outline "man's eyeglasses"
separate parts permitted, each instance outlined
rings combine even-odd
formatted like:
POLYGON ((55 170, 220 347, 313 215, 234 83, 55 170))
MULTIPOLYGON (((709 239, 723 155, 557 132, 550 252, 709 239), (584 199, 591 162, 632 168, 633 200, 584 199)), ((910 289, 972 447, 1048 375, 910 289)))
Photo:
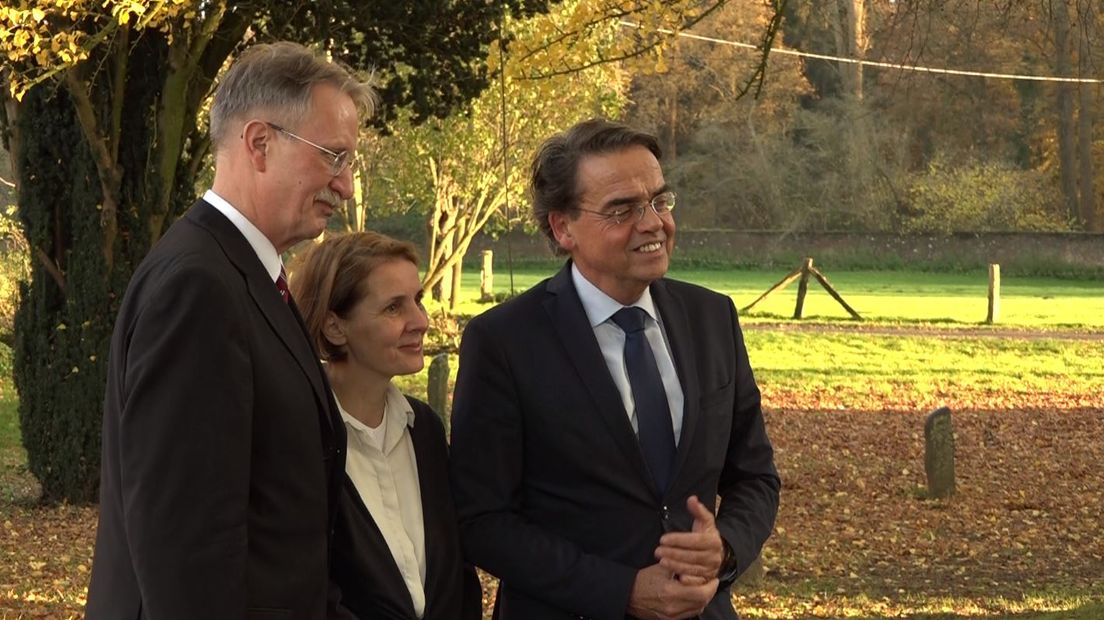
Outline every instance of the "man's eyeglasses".
POLYGON ((676 193, 668 191, 659 194, 648 201, 642 202, 636 205, 621 205, 612 209, 601 211, 575 207, 576 210, 592 214, 609 223, 617 225, 627 221, 638 222, 643 219, 646 210, 649 206, 658 216, 662 217, 668 214, 674 209, 676 201, 676 193), (635 213, 635 218, 629 217, 635 213))
POLYGON ((353 158, 348 150, 338 153, 317 144, 290 131, 274 123, 266 122, 269 127, 291 138, 295 139, 315 148, 329 158, 331 169, 330 168, 331 175, 335 177, 341 174, 352 162, 353 158))

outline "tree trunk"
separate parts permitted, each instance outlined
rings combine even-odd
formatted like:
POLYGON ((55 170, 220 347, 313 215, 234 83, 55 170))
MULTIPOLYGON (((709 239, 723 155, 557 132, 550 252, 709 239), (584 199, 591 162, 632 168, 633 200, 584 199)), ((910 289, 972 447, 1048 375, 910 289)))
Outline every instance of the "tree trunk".
MULTIPOLYGON (((1060 182, 1064 204, 1069 217, 1079 220, 1078 197, 1076 171, 1076 146, 1074 112, 1074 85, 1067 83, 1059 83, 1057 87, 1058 127, 1057 136, 1060 182)), ((1055 32, 1056 72, 1061 77, 1072 77, 1072 60, 1071 27, 1066 0, 1056 0, 1052 3, 1055 32)))
MULTIPOLYGON (((183 88, 176 99, 168 100, 162 86, 176 68, 166 61, 169 45, 163 33, 146 31, 141 38, 116 40, 112 45, 126 45, 129 61, 112 63, 120 52, 110 46, 99 51, 111 69, 67 74, 65 89, 48 82, 31 89, 9 119, 19 139, 15 156, 19 187, 18 208, 35 259, 15 317, 14 378, 19 394, 20 429, 30 469, 41 484, 43 501, 91 502, 98 497, 103 386, 113 321, 131 274, 152 243, 153 221, 175 216, 175 205, 193 202, 196 165, 177 156, 163 159, 161 148, 182 149, 181 140, 164 145, 165 136, 180 133, 162 125, 172 121, 193 126, 201 98, 188 98, 183 88), (164 161, 174 161, 170 178, 160 176, 164 161), (162 199, 164 186, 174 188, 170 201, 162 199)), ((212 64, 215 72, 230 51, 229 45, 221 59, 212 64)), ((194 74, 191 79, 211 80, 214 76, 194 74)), ((192 52, 204 54, 203 46, 195 46, 192 52)))
POLYGON ((678 86, 676 81, 671 80, 666 98, 667 116, 665 125, 662 132, 662 141, 661 148, 664 158, 664 163, 669 165, 677 159, 677 144, 679 112, 678 107, 678 86))
MULTIPOLYGON (((1097 85, 1083 83, 1079 85, 1078 134, 1079 180, 1080 189, 1079 202, 1080 219, 1084 229, 1091 231, 1096 230, 1095 181, 1093 149, 1094 101, 1097 85)), ((1095 35, 1094 15, 1090 12, 1080 20, 1078 67, 1080 76, 1092 75, 1090 44, 1095 35)))
MULTIPOLYGON (((453 291, 452 280, 453 273, 452 269, 443 269, 442 275, 439 281, 432 289, 432 297, 450 310, 454 305, 451 299, 452 289, 453 291)), ((452 256, 454 252, 454 242, 455 232, 451 231, 444 234, 438 241, 438 256, 444 258, 452 256)))
POLYGON ((456 306, 459 302, 462 280, 462 256, 460 260, 455 261, 452 267, 451 284, 451 289, 447 306, 450 311, 455 310, 456 306))
MULTIPOLYGON (((864 58, 867 45, 865 29, 865 9, 864 0, 837 0, 833 31, 838 55, 845 58, 860 60, 864 58)), ((863 68, 861 64, 840 62, 837 67, 840 73, 843 92, 857 100, 863 99, 863 68)))
POLYGON ((1081 84, 1080 89, 1078 120, 1079 181, 1080 187, 1079 203, 1080 219, 1085 230, 1096 230, 1095 213, 1094 162, 1092 154, 1093 136, 1093 95, 1094 85, 1086 84, 1081 84))

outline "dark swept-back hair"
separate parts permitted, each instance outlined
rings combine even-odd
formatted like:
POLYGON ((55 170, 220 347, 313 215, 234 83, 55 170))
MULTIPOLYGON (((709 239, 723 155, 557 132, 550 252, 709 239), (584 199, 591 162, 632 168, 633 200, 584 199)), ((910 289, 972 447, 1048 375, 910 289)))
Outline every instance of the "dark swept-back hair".
POLYGON ((555 211, 564 212, 574 211, 578 204, 577 172, 580 160, 587 155, 600 154, 620 151, 633 146, 642 146, 648 149, 657 159, 661 159, 661 151, 655 136, 606 119, 594 118, 577 124, 545 141, 538 150, 532 162, 529 188, 533 219, 548 239, 552 249, 557 255, 565 253, 556 241, 548 220, 548 214, 555 211))
POLYGON ((416 249, 411 243, 397 240, 374 231, 366 231, 330 236, 309 248, 294 261, 289 286, 293 297, 302 314, 308 332, 321 358, 328 361, 343 361, 347 355, 345 348, 334 344, 324 337, 323 329, 329 312, 334 312, 338 317, 346 318, 354 306, 367 295, 367 278, 376 267, 389 260, 407 260, 417 266, 418 260, 416 249))

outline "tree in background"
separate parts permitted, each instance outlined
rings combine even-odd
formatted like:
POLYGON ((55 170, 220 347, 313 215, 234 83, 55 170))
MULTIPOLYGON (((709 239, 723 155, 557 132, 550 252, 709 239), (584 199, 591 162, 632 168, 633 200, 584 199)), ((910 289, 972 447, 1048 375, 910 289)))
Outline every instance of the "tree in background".
MULTIPOLYGON (((0 48, 9 85, 0 108, 0 131, 13 157, 21 220, 35 260, 15 321, 15 377, 20 396, 20 424, 31 470, 42 484, 44 500, 93 501, 98 492, 101 410, 108 343, 117 306, 133 269, 168 225, 195 200, 195 180, 207 157, 209 144, 199 113, 222 66, 233 52, 249 42, 282 38, 318 44, 358 68, 378 67, 383 99, 382 124, 404 113, 415 120, 440 116, 480 92, 487 82, 482 59, 496 34, 500 5, 466 2, 370 2, 287 3, 274 0, 242 3, 206 0, 153 1, 39 0, 0 7, 0 48)), ((519 12, 543 7, 544 3, 521 0, 508 3, 519 12)))
POLYGON ((552 12, 527 18, 505 15, 509 43, 504 54, 500 45, 491 48, 488 64, 492 77, 490 87, 457 114, 405 129, 396 128, 395 134, 372 145, 374 178, 388 180, 374 185, 372 202, 416 204, 425 211, 427 259, 423 285, 450 310, 457 300, 462 262, 473 239, 493 218, 503 218, 506 205, 523 205, 530 159, 542 140, 576 122, 594 116, 616 117, 624 103, 627 77, 622 64, 628 59, 644 56, 669 39, 659 29, 681 30, 700 21, 724 3, 677 0, 626 2, 573 0, 562 3, 552 12), (641 25, 641 29, 628 28, 620 23, 625 19, 641 25))
MULTIPOLYGON (((974 179, 977 170, 999 171, 1001 178, 1019 188, 1041 183, 1047 191, 1020 194, 1040 202, 1029 207, 1032 217, 1015 219, 1021 230, 1050 230, 1078 226, 1100 228, 1094 153, 1104 151, 1095 135, 1092 112, 1098 85, 962 76, 873 67, 857 72, 853 63, 772 54, 765 91, 751 104, 729 96, 718 78, 739 62, 739 54, 721 43, 680 41, 670 46, 672 71, 654 76, 635 69, 629 113, 632 120, 655 128, 674 164, 670 171, 689 209, 680 210, 680 221, 693 227, 752 228, 792 230, 905 230, 922 225, 910 220, 930 211, 930 203, 912 204, 917 196, 930 195, 929 186, 912 188, 930 173, 936 185, 954 179, 974 179), (1065 197, 1061 204, 1049 199, 1052 194, 1065 197), (948 174, 958 166, 963 174, 948 174)), ((783 24, 775 43, 830 56, 1001 73, 1089 75, 1101 43, 1092 34, 1099 30, 1101 15, 1087 0, 1063 0, 1064 4, 984 3, 962 0, 902 3, 888 0, 820 0, 783 3, 783 24), (1062 11, 1068 16, 1067 45, 1058 44, 1062 11), (1067 49, 1068 60, 1059 68, 1057 49, 1067 49)), ((730 3, 694 29, 694 33, 746 43, 756 42, 747 20, 765 19, 774 3, 730 3)), ((1008 219, 979 220, 964 212, 952 221, 974 223, 981 230, 1005 230, 1008 219)))
MULTIPOLYGON (((1025 180, 1042 181, 1063 199, 1060 203, 1038 205, 1050 209, 1053 223, 1093 230, 1100 228, 1095 198, 1097 181, 1093 153, 1100 149, 1093 130, 1093 107, 1099 85, 923 74, 891 71, 878 72, 877 89, 882 93, 881 112, 906 127, 914 139, 911 164, 915 170, 925 170, 933 160, 956 161, 968 169, 992 164, 1002 169, 1020 168, 1025 180)), ((952 2, 893 3, 872 38, 876 42, 871 54, 894 61, 991 72, 1075 78, 1099 76, 1092 68, 1102 50, 1096 36, 1102 17, 1089 0, 1065 0, 1043 3, 978 3, 959 0, 952 2)))
MULTIPOLYGON (((802 74, 802 62, 791 56, 771 55, 763 87, 756 97, 746 96, 747 80, 760 60, 754 51, 711 41, 678 37, 664 49, 664 63, 659 67, 635 66, 627 117, 631 123, 653 130, 661 139, 667 177, 680 194, 679 223, 686 227, 771 228, 795 226, 805 218, 805 208, 819 193, 812 181, 817 173, 810 157, 799 157, 800 140, 809 138, 809 131, 802 129, 800 99, 813 90, 802 74)), ((774 2, 728 3, 694 28, 695 35, 746 44, 755 43, 773 18, 774 2)), ((784 44, 784 31, 773 38, 776 45, 784 44)))

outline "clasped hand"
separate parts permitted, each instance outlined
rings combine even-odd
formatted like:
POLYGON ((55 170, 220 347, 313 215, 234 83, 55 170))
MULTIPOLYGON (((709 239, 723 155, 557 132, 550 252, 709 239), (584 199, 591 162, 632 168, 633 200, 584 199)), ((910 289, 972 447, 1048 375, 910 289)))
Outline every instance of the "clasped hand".
POLYGON ((718 575, 723 559, 723 544, 715 523, 713 512, 694 495, 687 499, 687 508, 693 519, 693 525, 690 532, 671 532, 662 536, 655 553, 658 562, 639 571, 633 585, 628 612, 634 617, 650 620, 678 620, 700 615, 716 593, 718 585, 718 575))

